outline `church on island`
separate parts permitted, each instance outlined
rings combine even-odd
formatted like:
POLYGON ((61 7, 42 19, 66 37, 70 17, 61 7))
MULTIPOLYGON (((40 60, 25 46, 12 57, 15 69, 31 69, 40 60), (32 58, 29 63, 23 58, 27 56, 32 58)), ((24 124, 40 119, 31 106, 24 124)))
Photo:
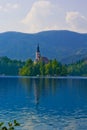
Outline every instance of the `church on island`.
POLYGON ((35 63, 39 62, 40 61, 41 61, 46 64, 49 62, 48 58, 46 57, 41 56, 39 45, 40 44, 38 44, 36 52, 36 56, 35 63))

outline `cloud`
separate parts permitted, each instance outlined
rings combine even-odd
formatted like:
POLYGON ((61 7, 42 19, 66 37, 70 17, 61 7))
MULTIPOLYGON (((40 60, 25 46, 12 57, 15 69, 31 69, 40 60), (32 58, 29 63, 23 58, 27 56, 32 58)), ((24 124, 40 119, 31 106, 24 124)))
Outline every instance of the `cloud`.
POLYGON ((17 4, 15 4, 7 3, 5 7, 7 7, 7 9, 16 9, 20 6, 17 4))
POLYGON ((72 30, 80 32, 87 32, 87 18, 79 13, 80 12, 67 12, 66 15, 66 21, 69 26, 71 29, 72 30))
POLYGON ((18 9, 19 7, 19 5, 15 3, 15 4, 8 3, 4 5, 0 5, 0 13, 2 11, 3 12, 7 12, 14 9, 18 9))
POLYGON ((44 30, 56 29, 60 28, 59 24, 57 23, 59 23, 60 15, 61 8, 47 0, 42 0, 38 1, 33 4, 31 9, 22 21, 23 24, 25 24, 27 29, 25 29, 29 32, 36 32, 44 30))

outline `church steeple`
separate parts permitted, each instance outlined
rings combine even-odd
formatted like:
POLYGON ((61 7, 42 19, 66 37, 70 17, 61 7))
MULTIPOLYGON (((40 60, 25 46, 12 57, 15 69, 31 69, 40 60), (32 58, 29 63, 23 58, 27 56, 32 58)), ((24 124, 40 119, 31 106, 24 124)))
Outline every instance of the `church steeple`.
POLYGON ((38 43, 36 54, 36 60, 39 61, 41 57, 39 45, 38 43))
POLYGON ((46 57, 41 56, 40 52, 40 48, 38 43, 37 47, 36 52, 35 64, 36 63, 40 61, 46 64, 49 62, 48 58, 46 57))
POLYGON ((37 47, 37 52, 40 52, 39 45, 39 43, 37 47))

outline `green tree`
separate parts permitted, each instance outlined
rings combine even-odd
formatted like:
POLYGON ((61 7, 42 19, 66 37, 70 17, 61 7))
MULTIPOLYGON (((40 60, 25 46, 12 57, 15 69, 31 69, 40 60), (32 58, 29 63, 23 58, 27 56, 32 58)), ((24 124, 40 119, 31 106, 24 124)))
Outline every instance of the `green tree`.
POLYGON ((40 63, 40 75, 43 75, 41 76, 45 75, 45 66, 44 62, 40 62, 39 65, 40 63))
POLYGON ((28 59, 23 67, 23 69, 22 67, 19 71, 19 75, 28 76, 33 76, 33 61, 30 59, 28 59))
POLYGON ((61 74, 61 76, 66 76, 68 74, 67 70, 67 66, 66 65, 62 65, 61 74))
POLYGON ((40 64, 39 63, 35 63, 34 66, 34 67, 33 71, 34 69, 33 74, 35 76, 40 75, 40 64))
POLYGON ((20 126, 20 125, 15 119, 13 123, 11 122, 8 123, 8 126, 6 126, 5 127, 4 122, 0 122, 0 130, 14 130, 15 128, 15 126, 20 126))
POLYGON ((52 61, 51 61, 47 64, 45 64, 45 74, 48 75, 52 75, 52 61))
POLYGON ((55 59, 53 60, 52 61, 52 75, 60 75, 61 69, 61 64, 55 59))

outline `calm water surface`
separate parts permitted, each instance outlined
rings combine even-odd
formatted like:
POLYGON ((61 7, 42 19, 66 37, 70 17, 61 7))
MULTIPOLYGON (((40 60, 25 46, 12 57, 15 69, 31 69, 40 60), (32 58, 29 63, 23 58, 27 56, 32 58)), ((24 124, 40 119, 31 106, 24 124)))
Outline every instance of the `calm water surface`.
POLYGON ((22 126, 16 129, 20 130, 86 130, 87 128, 87 79, 85 78, 58 78, 40 78, 42 79, 36 78, 31 78, 11 77, 1 77, 0 80, 0 121, 9 122, 7 121, 12 121, 15 119, 19 121, 21 125, 22 126))

